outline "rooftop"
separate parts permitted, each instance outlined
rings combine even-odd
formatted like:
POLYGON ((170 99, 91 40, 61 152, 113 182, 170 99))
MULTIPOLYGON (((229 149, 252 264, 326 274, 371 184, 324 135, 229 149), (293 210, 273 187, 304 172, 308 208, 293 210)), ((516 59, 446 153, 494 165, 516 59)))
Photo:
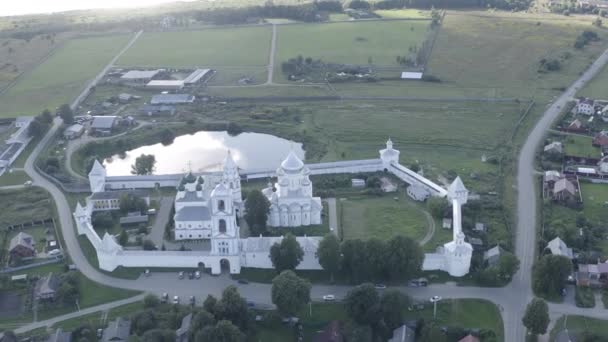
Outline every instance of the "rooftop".
POLYGON ((34 241, 32 236, 26 233, 22 232, 20 232, 10 240, 9 251, 12 251, 15 247, 19 246, 19 245, 29 249, 34 250, 33 243, 34 245, 34 241))
POLYGON ((157 75, 157 74, 162 70, 159 69, 155 70, 131 70, 127 72, 121 76, 121 79, 130 80, 145 79, 149 79, 157 75))
POLYGON ((188 94, 160 94, 158 95, 154 95, 149 103, 153 104, 162 104, 185 103, 191 103, 195 101, 195 96, 188 94))
POLYGON ((211 218, 209 210, 206 206, 186 206, 177 211, 175 215, 175 221, 207 221, 211 218))
POLYGON ((115 121, 117 120, 117 116, 94 116, 91 124, 91 128, 96 129, 111 129, 114 125, 115 121))

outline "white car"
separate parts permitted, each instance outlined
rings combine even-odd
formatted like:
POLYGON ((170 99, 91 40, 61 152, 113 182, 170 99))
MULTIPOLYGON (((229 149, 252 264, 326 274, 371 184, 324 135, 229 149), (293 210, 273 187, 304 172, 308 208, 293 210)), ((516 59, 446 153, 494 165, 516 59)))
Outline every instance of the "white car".
POLYGON ((324 301, 335 301, 335 296, 331 294, 327 294, 329 295, 325 295, 322 297, 324 301))
POLYGON ((179 296, 177 296, 177 295, 173 297, 173 304, 179 304, 180 301, 179 296))
POLYGON ((196 279, 200 279, 201 278, 201 274, 200 271, 196 271, 194 274, 194 275, 196 279))
POLYGON ((434 296, 430 298, 430 302, 433 303, 440 301, 443 298, 440 296, 434 296))

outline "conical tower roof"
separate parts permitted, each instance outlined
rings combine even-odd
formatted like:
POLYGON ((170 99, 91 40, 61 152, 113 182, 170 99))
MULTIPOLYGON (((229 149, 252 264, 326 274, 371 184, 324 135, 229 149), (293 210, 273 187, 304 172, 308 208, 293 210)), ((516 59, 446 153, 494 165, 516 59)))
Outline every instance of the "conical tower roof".
POLYGON ((106 174, 106 170, 98 160, 95 160, 90 172, 89 171, 89 176, 93 175, 98 176, 104 175, 106 174))
POLYGON ((460 177, 458 175, 455 180, 452 182, 448 188, 448 193, 449 193, 451 197, 457 197, 454 195, 461 193, 468 193, 468 191, 464 185, 460 177))
POLYGON ((224 160, 223 165, 224 169, 235 169, 238 167, 233 158, 229 149, 224 160))

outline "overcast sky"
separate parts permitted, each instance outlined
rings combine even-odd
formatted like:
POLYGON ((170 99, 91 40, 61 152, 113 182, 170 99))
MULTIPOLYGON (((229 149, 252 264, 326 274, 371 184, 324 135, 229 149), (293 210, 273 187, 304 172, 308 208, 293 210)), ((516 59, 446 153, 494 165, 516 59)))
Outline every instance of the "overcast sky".
MULTIPOLYGON (((170 2, 174 2, 177 0, 0 0, 0 16, 58 12, 72 10, 103 8, 119 8, 140 7, 170 2)), ((192 0, 184 0, 187 1, 194 1, 192 0)))

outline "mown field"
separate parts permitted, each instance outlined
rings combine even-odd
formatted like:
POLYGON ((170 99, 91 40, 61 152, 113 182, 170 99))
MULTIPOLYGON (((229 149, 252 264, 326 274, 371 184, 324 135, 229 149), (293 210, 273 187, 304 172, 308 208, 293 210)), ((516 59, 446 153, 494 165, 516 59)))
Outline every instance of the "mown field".
POLYGON ((0 216, 0 227, 5 227, 14 224, 19 224, 36 220, 47 219, 53 217, 55 209, 51 196, 44 189, 36 187, 17 190, 6 190, 0 191, 0 208, 2 208, 2 213, 0 216))
POLYGON ((551 340, 555 338, 558 333, 565 329, 566 329, 572 334, 569 336, 579 336, 585 333, 595 334, 603 337, 602 342, 608 335, 608 325, 605 320, 582 316, 570 315, 566 316, 563 316, 558 319, 550 332, 551 340))
POLYGON ((145 32, 130 49, 118 60, 117 64, 125 66, 151 66, 184 67, 189 66, 214 67, 229 66, 233 67, 244 66, 267 66, 271 37, 271 26, 257 26, 256 27, 214 28, 192 31, 160 32, 145 32))
POLYGON ((608 67, 605 66, 600 73, 597 74, 584 88, 579 91, 577 95, 581 96, 588 97, 595 99, 608 99, 608 67))
POLYGON ((368 64, 368 59, 372 57, 372 62, 377 65, 387 65, 398 66, 395 56, 406 55, 410 46, 420 46, 430 28, 430 21, 421 20, 413 21, 398 21, 351 22, 339 23, 286 25, 280 27, 277 33, 277 49, 276 60, 281 62, 299 55, 316 59, 320 58, 325 62, 351 64, 368 64))
POLYGON ((21 115, 36 115, 46 108, 53 110, 57 107, 74 99, 86 84, 90 80, 124 47, 130 37, 129 35, 116 35, 110 36, 76 39, 69 41, 49 58, 30 72, 26 73, 17 83, 6 92, 0 96, 0 117, 15 117, 21 115))
POLYGON ((418 241, 424 237, 429 227, 423 212, 410 199, 405 197, 402 193, 387 194, 379 198, 348 198, 340 202, 342 207, 341 224, 343 239, 362 239, 377 238, 383 240, 387 240, 392 238, 396 235, 403 235, 418 241), (392 197, 399 198, 398 202, 392 197))

